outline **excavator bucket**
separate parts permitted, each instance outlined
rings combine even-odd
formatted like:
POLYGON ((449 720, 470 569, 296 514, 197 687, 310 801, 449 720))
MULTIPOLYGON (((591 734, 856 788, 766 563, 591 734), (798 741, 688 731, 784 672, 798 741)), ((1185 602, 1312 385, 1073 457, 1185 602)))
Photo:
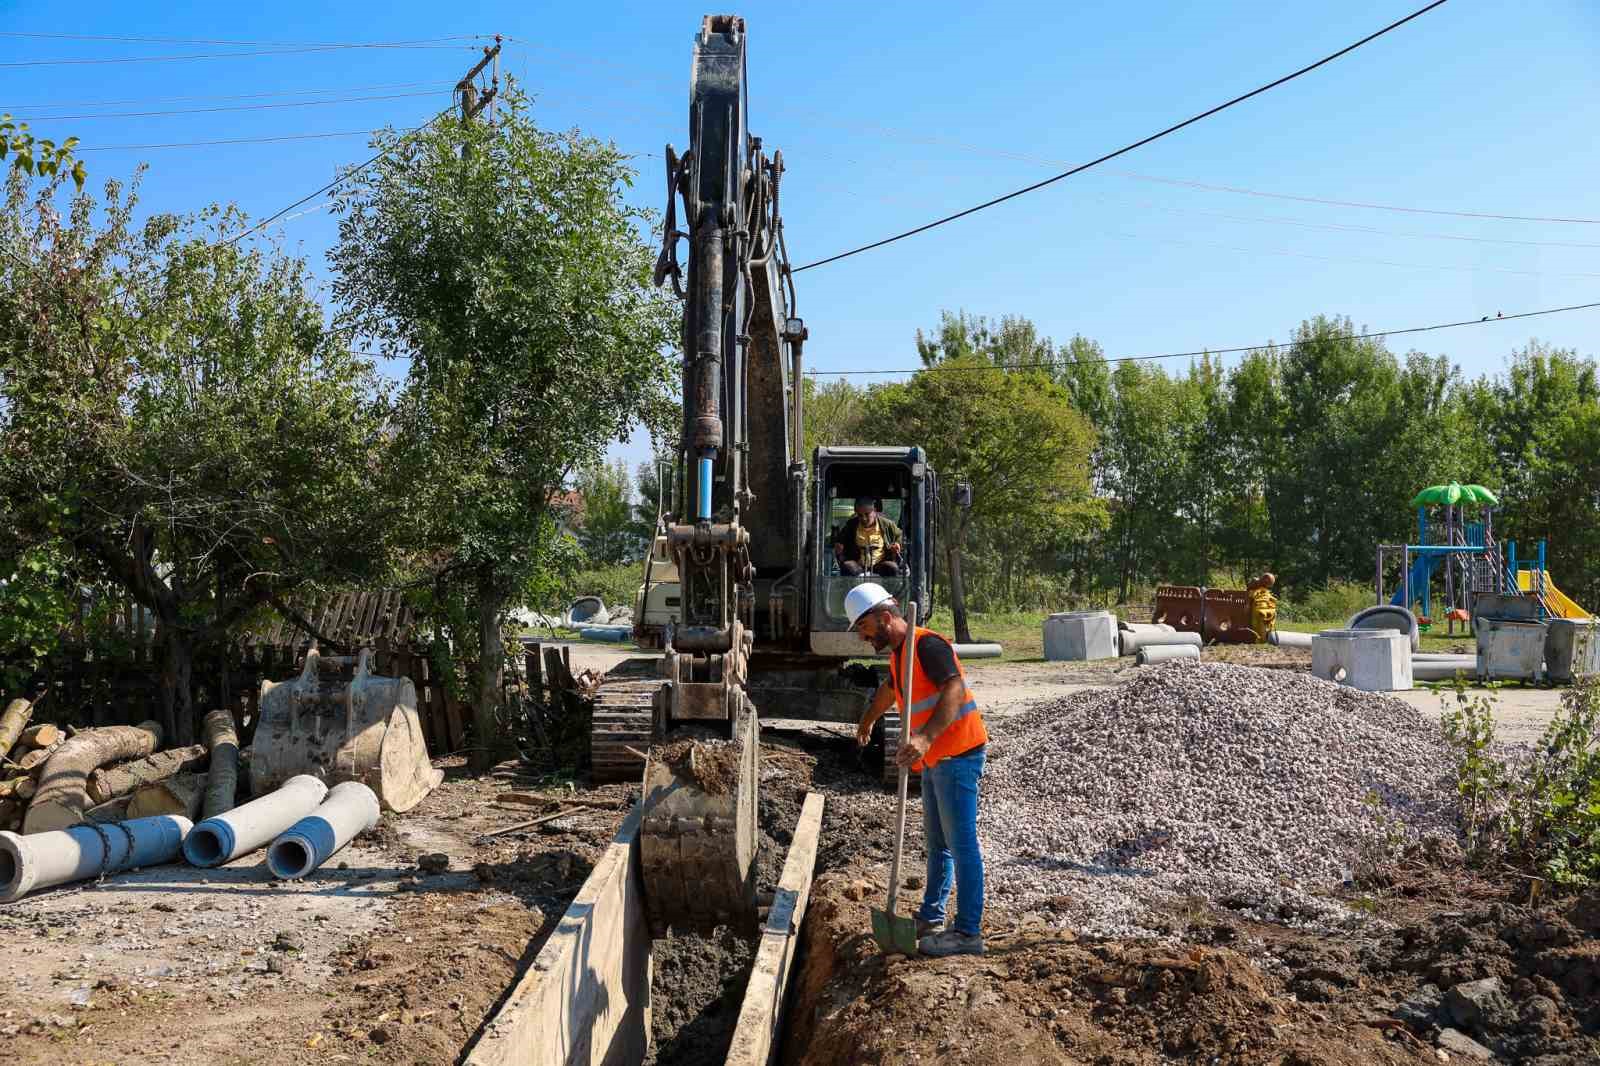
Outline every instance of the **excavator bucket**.
POLYGON ((384 809, 402 812, 414 806, 442 781, 443 773, 430 765, 416 705, 415 688, 409 679, 372 676, 369 649, 356 656, 323 656, 313 647, 298 678, 281 683, 263 682, 259 703, 260 715, 252 746, 251 787, 257 795, 276 788, 297 774, 311 774, 328 782, 359 781, 371 787, 384 809))
POLYGON ((731 739, 715 735, 711 729, 683 729, 670 734, 651 749, 644 774, 644 820, 641 847, 647 906, 653 933, 659 937, 671 929, 708 933, 721 925, 752 933, 757 925, 755 857, 758 845, 757 795, 759 743, 757 717, 747 697, 740 695, 742 710, 734 720, 731 739))

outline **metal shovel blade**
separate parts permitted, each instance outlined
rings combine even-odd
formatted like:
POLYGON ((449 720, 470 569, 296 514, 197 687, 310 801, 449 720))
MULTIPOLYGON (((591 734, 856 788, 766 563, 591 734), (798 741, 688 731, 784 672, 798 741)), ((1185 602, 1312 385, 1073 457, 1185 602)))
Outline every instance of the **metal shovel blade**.
POLYGON ((915 918, 909 916, 900 916, 888 911, 874 909, 870 912, 874 937, 883 952, 917 955, 918 949, 915 918))

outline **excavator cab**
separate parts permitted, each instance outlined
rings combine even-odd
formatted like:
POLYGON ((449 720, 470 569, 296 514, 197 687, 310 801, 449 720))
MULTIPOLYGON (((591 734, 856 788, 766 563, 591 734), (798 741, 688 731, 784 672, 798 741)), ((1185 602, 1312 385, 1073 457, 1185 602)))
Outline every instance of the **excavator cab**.
POLYGON ((866 648, 850 629, 843 599, 852 587, 868 580, 881 584, 902 603, 931 604, 935 570, 937 479, 922 447, 818 447, 813 454, 814 487, 812 543, 816 546, 809 638, 810 652, 824 657, 861 658, 866 648), (881 500, 880 511, 900 528, 903 538, 900 575, 843 575, 831 547, 836 533, 853 513, 855 499, 865 495, 881 500))

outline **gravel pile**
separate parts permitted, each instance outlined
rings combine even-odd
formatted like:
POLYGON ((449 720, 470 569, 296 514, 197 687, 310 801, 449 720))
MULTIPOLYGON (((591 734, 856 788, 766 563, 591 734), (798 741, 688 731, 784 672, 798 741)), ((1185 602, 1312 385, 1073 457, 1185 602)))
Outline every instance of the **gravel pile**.
POLYGON ((1118 688, 1072 694, 995 723, 980 821, 992 900, 1051 913, 1089 935, 1147 936, 1168 924, 1152 914, 1197 897, 1261 919, 1294 925, 1336 927, 1357 917, 1319 892, 1347 880, 1362 859, 1428 836, 1456 838, 1452 765, 1438 728, 1402 701, 1324 682, 1303 673, 1179 660, 1148 670, 1118 688))

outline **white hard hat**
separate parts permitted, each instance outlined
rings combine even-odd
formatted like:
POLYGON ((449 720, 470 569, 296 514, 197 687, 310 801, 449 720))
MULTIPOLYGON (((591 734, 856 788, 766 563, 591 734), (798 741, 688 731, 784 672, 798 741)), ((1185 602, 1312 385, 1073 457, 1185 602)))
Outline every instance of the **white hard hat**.
POLYGON ((881 605, 895 602, 893 597, 882 585, 872 582, 865 582, 851 588, 846 595, 844 604, 850 627, 853 629, 862 617, 881 605))

